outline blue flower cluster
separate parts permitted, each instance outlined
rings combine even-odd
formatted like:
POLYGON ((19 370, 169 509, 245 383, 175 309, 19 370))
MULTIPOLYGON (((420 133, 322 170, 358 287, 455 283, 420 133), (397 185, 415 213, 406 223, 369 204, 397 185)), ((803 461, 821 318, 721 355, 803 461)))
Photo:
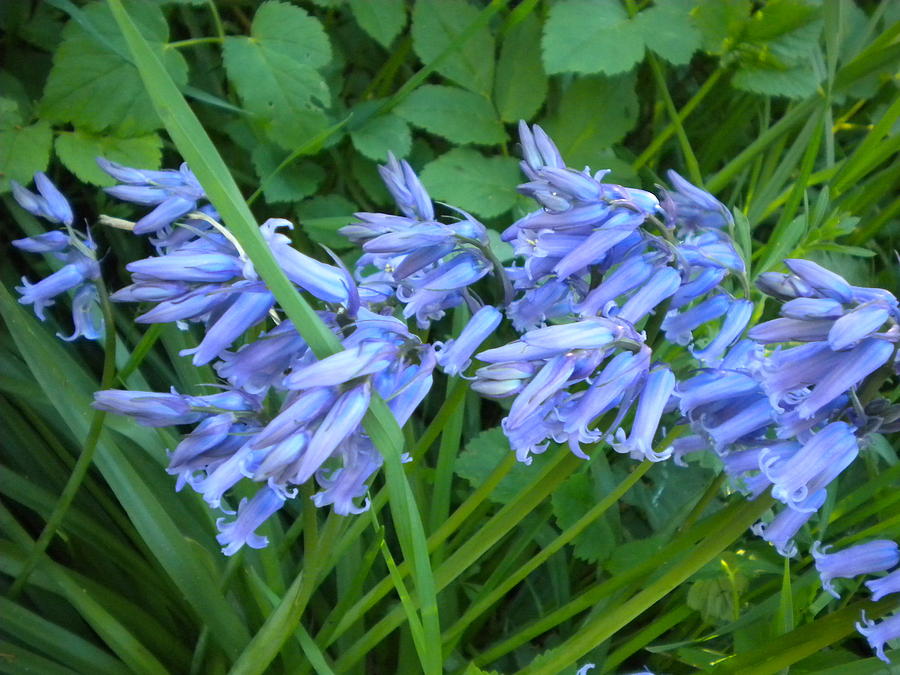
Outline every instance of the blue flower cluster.
POLYGON ((41 321, 46 320, 44 310, 55 303, 55 298, 68 291, 73 291, 72 312, 74 331, 70 336, 61 338, 69 342, 81 337, 91 340, 97 340, 104 335, 104 321, 99 302, 99 293, 95 282, 100 278, 100 268, 96 258, 96 246, 88 230, 84 235, 73 228, 74 214, 67 200, 44 173, 37 173, 34 178, 38 193, 31 192, 15 181, 11 181, 13 196, 23 209, 52 223, 63 225, 67 231, 55 230, 37 236, 14 240, 12 244, 23 251, 50 254, 64 265, 49 276, 34 284, 22 277, 22 286, 16 287, 20 304, 30 304, 41 321))
MULTIPOLYGON (((504 267, 493 253, 485 226, 467 212, 445 205, 442 216, 409 164, 392 157, 380 172, 402 215, 361 213, 341 231, 363 251, 351 270, 316 260, 292 248, 286 219, 270 219, 259 227, 276 261, 298 289, 315 299, 319 316, 340 340, 344 350, 321 360, 315 357, 211 205, 191 170, 145 171, 98 160, 121 184, 106 190, 119 199, 154 208, 135 222, 116 221, 137 234, 149 234, 157 254, 128 264, 133 283, 111 295, 113 301, 143 303, 137 322, 201 326, 199 344, 185 351, 196 365, 213 364, 221 391, 207 395, 109 390, 97 393, 94 405, 150 426, 192 426, 169 457, 168 471, 227 515, 217 522, 225 554, 267 543, 255 530, 312 478, 320 486, 312 501, 346 515, 368 508, 368 483, 383 461, 361 424, 373 394, 386 400, 398 423, 404 425, 430 390, 435 369, 471 380, 471 389, 490 399, 510 399, 501 425, 518 459, 526 464, 556 441, 584 459, 591 446, 603 442, 637 460, 684 462, 689 453, 713 451, 736 488, 755 498, 768 491, 779 504, 778 513, 752 529, 785 557, 798 554, 797 534, 824 503, 827 490, 858 456, 870 433, 900 431, 900 407, 877 395, 883 380, 899 373, 900 311, 896 297, 884 290, 858 287, 807 259, 786 260, 787 272, 762 274, 755 282, 762 293, 780 303, 780 316, 748 328, 755 311, 745 264, 730 234, 735 223, 724 204, 671 171, 671 189, 654 193, 604 182, 608 172, 570 169, 541 127, 520 124, 525 182, 518 188, 538 205, 500 234, 517 255, 504 267), (450 309, 466 305, 473 315, 458 336, 429 344, 410 330, 407 320, 431 332, 450 309), (245 477, 260 487, 229 512, 226 494, 245 477), (506 317, 515 337, 479 352, 483 343, 496 335, 506 317), (669 414, 672 443, 656 441, 669 414)), ((36 195, 16 185, 15 196, 28 211, 69 228, 16 242, 23 250, 52 253, 67 264, 58 273, 18 290, 39 316, 58 294, 75 288, 76 335, 99 336, 83 309, 99 272, 91 239, 72 232, 72 212, 64 197, 39 173, 36 195)), ((837 595, 831 580, 890 570, 900 563, 896 543, 876 540, 834 554, 817 544, 811 548, 826 591, 837 595)), ((898 616, 875 624, 864 618, 859 628, 882 658, 884 642, 900 634, 898 616)), ((900 570, 867 583, 875 599, 900 590, 900 570)))

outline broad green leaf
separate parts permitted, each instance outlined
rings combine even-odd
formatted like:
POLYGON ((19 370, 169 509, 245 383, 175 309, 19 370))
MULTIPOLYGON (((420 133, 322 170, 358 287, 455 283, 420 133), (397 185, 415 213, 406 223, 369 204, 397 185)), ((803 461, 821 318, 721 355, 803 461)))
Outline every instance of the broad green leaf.
POLYGON ((351 139, 354 146, 360 153, 376 161, 386 161, 389 152, 400 158, 407 156, 412 146, 412 139, 409 127, 405 121, 396 115, 389 113, 372 118, 361 127, 350 132, 351 139))
POLYGON ((402 30, 406 23, 405 0, 379 0, 375 2, 368 0, 350 0, 350 7, 354 17, 361 28, 386 49, 402 30))
POLYGON ((548 87, 548 79, 543 67, 537 46, 540 42, 541 28, 539 21, 532 15, 528 15, 524 20, 512 28, 505 36, 497 65, 494 88, 494 101, 502 120, 506 122, 516 122, 520 119, 528 120, 537 113, 546 98, 548 87))
MULTIPOLYGON (((53 122, 74 124, 83 129, 99 132, 110 130, 124 137, 143 135, 162 126, 134 66, 123 56, 125 45, 106 4, 97 2, 87 5, 82 11, 83 18, 90 22, 97 35, 92 35, 74 21, 70 21, 62 33, 63 41, 56 52, 40 106, 41 116, 53 122)), ((160 8, 152 3, 131 2, 128 7, 157 57, 161 59, 177 86, 184 86, 187 81, 187 64, 179 52, 163 47, 168 38, 168 27, 160 8)))
MULTIPOLYGON (((299 201, 313 194, 324 177, 324 172, 321 167, 310 161, 303 161, 292 163, 263 184, 263 194, 266 201, 273 204, 287 202, 299 201)), ((252 161, 258 177, 262 180, 270 175, 280 164, 285 159, 286 153, 268 144, 260 144, 252 151, 252 161)))
POLYGON ((746 25, 750 19, 752 5, 750 0, 699 0, 691 13, 701 35, 703 49, 707 52, 718 55, 726 53, 732 49, 744 30, 746 25))
POLYGON ((644 42, 640 29, 618 2, 595 2, 591 0, 566 0, 551 5, 549 16, 545 24, 542 45, 544 62, 547 72, 551 74, 566 72, 618 74, 628 71, 643 58, 644 42))
POLYGON ((607 168, 598 157, 602 150, 621 140, 633 128, 638 116, 638 103, 635 87, 636 82, 633 73, 611 77, 602 76, 578 77, 564 93, 560 102, 558 114, 547 123, 547 129, 554 139, 568 165, 575 167, 590 166, 595 169, 607 168))
POLYGON ((26 184, 30 183, 34 173, 45 170, 49 163, 52 140, 52 131, 48 122, 41 120, 31 125, 24 125, 16 102, 7 98, 0 98, 0 193, 8 191, 10 179, 26 184))
MULTIPOLYGON (((453 45, 466 27, 478 18, 479 11, 465 0, 417 0, 413 14, 412 31, 413 45, 416 53, 424 64, 428 64, 439 56, 444 50, 453 45)), ((486 96, 490 94, 494 73, 494 40, 488 28, 484 27, 476 32, 467 42, 436 67, 437 72, 465 88, 486 96)))
POLYGON ((397 113, 412 124, 459 144, 473 143, 491 145, 504 142, 506 134, 490 102, 481 95, 460 88, 440 85, 425 85, 415 91, 396 108, 397 113))
POLYGON ((228 77, 235 86, 247 110, 270 122, 269 134, 273 141, 288 149, 300 145, 328 125, 321 107, 330 105, 331 95, 325 81, 317 69, 331 61, 331 47, 320 23, 298 7, 279 2, 268 2, 260 6, 253 19, 250 37, 228 37, 224 45, 224 63, 228 77))
POLYGON ((102 157, 129 166, 145 169, 158 169, 161 161, 162 141, 157 133, 131 138, 121 138, 110 135, 101 135, 77 129, 71 132, 63 132, 58 135, 55 144, 56 152, 63 164, 82 181, 101 186, 111 186, 117 182, 98 167, 96 157, 102 157))
POLYGON ((664 0, 639 13, 635 19, 635 23, 647 47, 664 59, 675 65, 684 65, 690 62, 692 55, 701 45, 701 34, 690 14, 693 4, 691 0, 664 0))
MULTIPOLYGON (((456 461, 454 469, 456 474, 468 481, 473 489, 478 488, 510 452, 509 442, 500 428, 494 428, 480 433, 469 442, 456 461)), ((503 477, 489 498, 501 504, 507 504, 517 497, 533 479, 536 472, 546 463, 547 455, 535 455, 531 466, 518 463, 503 477)))
POLYGON ((434 198, 450 203, 484 218, 492 218, 503 214, 513 206, 517 197, 516 186, 519 180, 518 161, 509 157, 487 157, 469 148, 455 148, 427 165, 421 173, 422 183, 434 198))
POLYGON ((739 89, 758 94, 769 96, 782 96, 794 99, 805 98, 815 93, 818 85, 818 79, 812 67, 803 65, 782 70, 768 68, 747 66, 738 70, 732 79, 732 84, 739 89))
MULTIPOLYGON (((572 476, 555 491, 551 498, 555 518, 560 529, 564 530, 573 525, 598 502, 598 498, 589 474, 583 472, 572 476)), ((607 559, 612 553, 616 544, 612 531, 604 519, 600 519, 591 524, 573 540, 575 556, 590 563, 607 559)))
POLYGON ((737 573, 733 581, 724 571, 714 578, 703 578, 692 583, 687 595, 686 604, 699 612, 705 621, 715 624, 735 618, 733 612, 733 594, 735 585, 739 593, 746 589, 748 582, 745 576, 737 573))
POLYGON ((742 38, 743 43, 740 49, 740 66, 732 80, 732 84, 739 89, 770 96, 784 96, 790 98, 806 98, 814 93, 824 73, 819 73, 812 63, 817 59, 821 59, 819 42, 822 26, 816 8, 802 0, 774 0, 756 12, 752 21, 748 23, 742 38))

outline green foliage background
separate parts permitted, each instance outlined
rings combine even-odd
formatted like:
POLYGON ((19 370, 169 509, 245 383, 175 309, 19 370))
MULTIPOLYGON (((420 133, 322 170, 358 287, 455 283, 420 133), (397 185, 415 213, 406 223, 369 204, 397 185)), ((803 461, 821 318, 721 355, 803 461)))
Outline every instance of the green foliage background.
MULTIPOLYGON (((391 208, 375 168, 391 152, 412 162, 432 196, 470 211, 498 231, 532 207, 514 189, 520 178, 514 126, 520 118, 546 127, 571 166, 612 169, 610 180, 650 188, 672 167, 735 207, 738 240, 757 275, 789 256, 815 258, 860 284, 900 290, 896 253, 898 236, 900 5, 895 2, 784 0, 542 0, 416 0, 86 2, 13 0, 0 6, 4 56, 0 79, 0 189, 5 205, 2 242, 44 229, 8 198, 10 178, 27 184, 35 171, 47 170, 90 222, 97 213, 130 218, 132 209, 107 199, 98 187, 113 183, 93 162, 97 155, 144 169, 189 162, 289 314, 309 309, 266 259, 253 256, 253 223, 275 215, 299 221, 296 246, 319 256, 321 244, 354 255, 336 231, 357 212, 391 208)), ((381 429, 386 446, 397 451, 373 489, 373 514, 347 519, 303 507, 266 526, 272 546, 224 560, 214 540, 214 518, 196 494, 176 493, 162 468, 177 437, 92 412, 87 405, 104 372, 120 386, 200 392, 213 376, 176 355, 196 339, 171 327, 135 328, 127 309, 117 313, 112 369, 95 345, 64 346, 17 304, 9 292, 20 273, 46 273, 46 264, 17 256, 2 267, 0 355, 0 452, 0 580, 0 672, 292 672, 574 672, 576 664, 595 662, 602 674, 649 666, 656 672, 887 673, 852 628, 863 606, 873 617, 891 610, 891 603, 833 602, 821 592, 808 558, 784 562, 745 529, 767 508, 729 494, 714 463, 648 466, 595 451, 587 464, 556 448, 527 467, 514 464, 491 409, 482 410, 458 381, 404 430, 381 429), (399 466, 402 441, 416 462, 399 466)), ((879 437, 800 538, 848 544, 871 536, 900 537, 897 448, 879 437)), ((122 263, 144 255, 141 243, 124 232, 102 231, 110 278, 124 283, 122 263)))

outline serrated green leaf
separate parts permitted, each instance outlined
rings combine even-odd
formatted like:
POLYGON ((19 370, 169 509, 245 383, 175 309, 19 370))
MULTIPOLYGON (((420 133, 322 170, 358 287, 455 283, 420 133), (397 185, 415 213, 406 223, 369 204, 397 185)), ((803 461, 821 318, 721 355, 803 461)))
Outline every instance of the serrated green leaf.
MULTIPOLYGON (((473 489, 479 487, 500 463, 511 451, 508 440, 500 427, 483 431, 471 440, 457 458, 454 468, 455 473, 469 482, 473 489)), ((504 505, 515 499, 540 471, 547 458, 547 455, 534 455, 531 467, 518 463, 503 477, 489 498, 504 505)))
POLYGON ((701 45, 701 34, 690 14, 693 4, 692 0, 665 0, 639 13, 635 19, 635 23, 647 47, 664 59, 675 65, 684 65, 690 62, 692 55, 701 45))
POLYGON ((566 72, 618 74, 629 70, 642 59, 644 52, 643 36, 637 26, 618 2, 595 2, 591 0, 566 0, 552 5, 545 25, 542 45, 545 68, 551 74, 566 72))
POLYGON ((427 165, 421 173, 422 183, 434 198, 450 203, 484 218, 492 218, 503 214, 513 206, 517 197, 516 186, 519 180, 518 161, 509 157, 487 157, 469 148, 455 148, 427 165))
POLYGON ((769 96, 782 96, 793 99, 805 98, 815 93, 818 85, 818 77, 811 66, 799 66, 783 70, 758 67, 744 67, 738 70, 732 78, 732 85, 739 89, 753 93, 769 96))
POLYGON ((548 88, 548 79, 543 67, 537 46, 540 40, 541 29, 539 21, 533 15, 529 15, 521 22, 512 28, 505 36, 497 65, 494 89, 494 101, 501 119, 506 122, 516 122, 520 119, 529 120, 541 107, 546 97, 548 88))
POLYGON ((691 13, 700 32, 703 49, 709 53, 719 55, 730 51, 740 37, 750 19, 752 5, 750 0, 699 0, 691 13))
MULTIPOLYGON (((464 29, 478 18, 479 11, 465 0, 417 0, 413 11, 412 34, 414 50, 424 64, 434 60, 446 49, 454 44, 464 29)), ((459 49, 436 67, 437 72, 463 87, 477 93, 488 96, 492 87, 494 72, 494 40, 488 28, 480 29, 459 49)))
POLYGON ((416 90, 396 108, 397 113, 412 124, 459 144, 472 143, 490 145, 504 142, 506 135, 503 127, 498 119, 491 103, 483 96, 460 88, 440 85, 425 85, 416 90))
POLYGON ((598 169, 607 167, 597 160, 601 151, 620 140, 633 128, 638 116, 638 102, 635 90, 636 79, 633 73, 611 77, 601 75, 577 78, 563 94, 558 113, 546 126, 569 166, 581 167, 588 165, 598 169))
MULTIPOLYGON (((299 201, 309 196, 315 192, 324 176, 324 172, 321 167, 310 161, 294 162, 273 176, 263 184, 263 195, 268 203, 278 203, 299 201)), ((258 177, 262 180, 270 175, 280 164, 285 158, 286 154, 270 145, 260 144, 252 151, 252 161, 258 177)))
MULTIPOLYGON (((105 3, 91 3, 82 10, 83 18, 91 23, 97 35, 91 35, 73 20, 68 23, 62 33, 63 41, 56 52, 40 106, 41 115, 50 121, 73 124, 96 133, 112 129, 118 135, 126 137, 143 135, 162 126, 134 66, 124 56, 125 44, 105 3)), ((187 65, 181 54, 174 50, 163 48, 168 36, 168 27, 160 9, 152 3, 132 2, 128 6, 155 53, 161 60, 178 87, 187 83, 187 65)))
POLYGON ((110 186, 116 183, 114 179, 100 169, 96 162, 98 156, 129 166, 139 167, 143 169, 156 169, 160 167, 162 144, 161 138, 155 133, 133 138, 119 138, 115 136, 99 135, 77 129, 75 131, 62 133, 57 138, 55 144, 56 152, 63 164, 82 181, 101 186, 110 186))
POLYGON ((817 9, 802 0, 774 0, 755 13, 752 21, 748 23, 742 37, 743 43, 740 52, 740 67, 732 79, 732 84, 739 89, 769 96, 784 96, 790 98, 806 98, 814 93, 824 73, 813 67, 813 61, 820 58, 819 38, 822 26, 817 9))
POLYGON ((260 7, 253 19, 250 37, 228 37, 224 45, 224 63, 228 77, 235 86, 246 109, 270 123, 269 132, 271 139, 286 149, 300 145, 327 126, 328 121, 321 108, 330 104, 331 96, 325 80, 317 70, 331 61, 331 48, 327 37, 320 23, 300 8, 278 2, 267 2, 260 7))
POLYGON ((30 183, 34 173, 45 170, 49 164, 52 141, 52 130, 48 122, 42 120, 28 126, 22 126, 17 104, 9 99, 0 99, 0 193, 7 192, 10 188, 9 183, 11 179, 24 184, 30 183))
POLYGON ((350 7, 354 17, 361 28, 381 45, 387 48, 402 30, 406 23, 405 0, 380 0, 376 3, 369 0, 350 0, 350 7))
MULTIPOLYGON (((565 530, 576 522, 598 502, 590 476, 586 473, 580 473, 572 476, 555 491, 551 498, 554 516, 560 529, 565 530)), ((573 540, 575 556, 590 563, 607 559, 612 554, 616 543, 612 532, 605 520, 601 519, 594 522, 573 540)))
POLYGON ((352 131, 350 135, 354 147, 365 156, 377 161, 386 161, 389 152, 400 158, 407 156, 412 146, 412 139, 409 127, 405 121, 396 115, 389 113, 372 118, 361 127, 352 131))
POLYGON ((733 591, 735 586, 738 593, 746 589, 748 582, 747 578, 741 574, 735 574, 733 581, 724 572, 714 578, 709 579, 705 578, 695 581, 691 586, 687 595, 686 604, 693 609, 698 610, 705 621, 715 624, 722 621, 727 621, 735 618, 733 614, 733 591))

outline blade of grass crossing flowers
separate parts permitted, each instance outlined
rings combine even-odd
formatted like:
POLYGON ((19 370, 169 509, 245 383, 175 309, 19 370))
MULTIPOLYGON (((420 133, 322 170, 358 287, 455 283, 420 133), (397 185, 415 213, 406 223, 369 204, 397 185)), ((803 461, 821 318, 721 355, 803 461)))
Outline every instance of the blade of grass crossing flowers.
MULTIPOLYGON (((157 112, 175 144, 196 175, 225 222, 254 264, 261 277, 317 356, 323 357, 340 350, 340 343, 296 290, 275 261, 258 228, 254 218, 217 150, 161 63, 142 36, 119 0, 108 1, 157 112)), ((428 558, 424 528, 405 476, 401 459, 403 440, 402 434, 386 404, 374 395, 363 426, 383 456, 391 506, 404 557, 412 561, 417 594, 423 600, 422 619, 428 639, 430 659, 425 672, 439 672, 439 643, 440 633, 433 576, 428 558)), ((261 669, 267 665, 258 663, 261 669)))

